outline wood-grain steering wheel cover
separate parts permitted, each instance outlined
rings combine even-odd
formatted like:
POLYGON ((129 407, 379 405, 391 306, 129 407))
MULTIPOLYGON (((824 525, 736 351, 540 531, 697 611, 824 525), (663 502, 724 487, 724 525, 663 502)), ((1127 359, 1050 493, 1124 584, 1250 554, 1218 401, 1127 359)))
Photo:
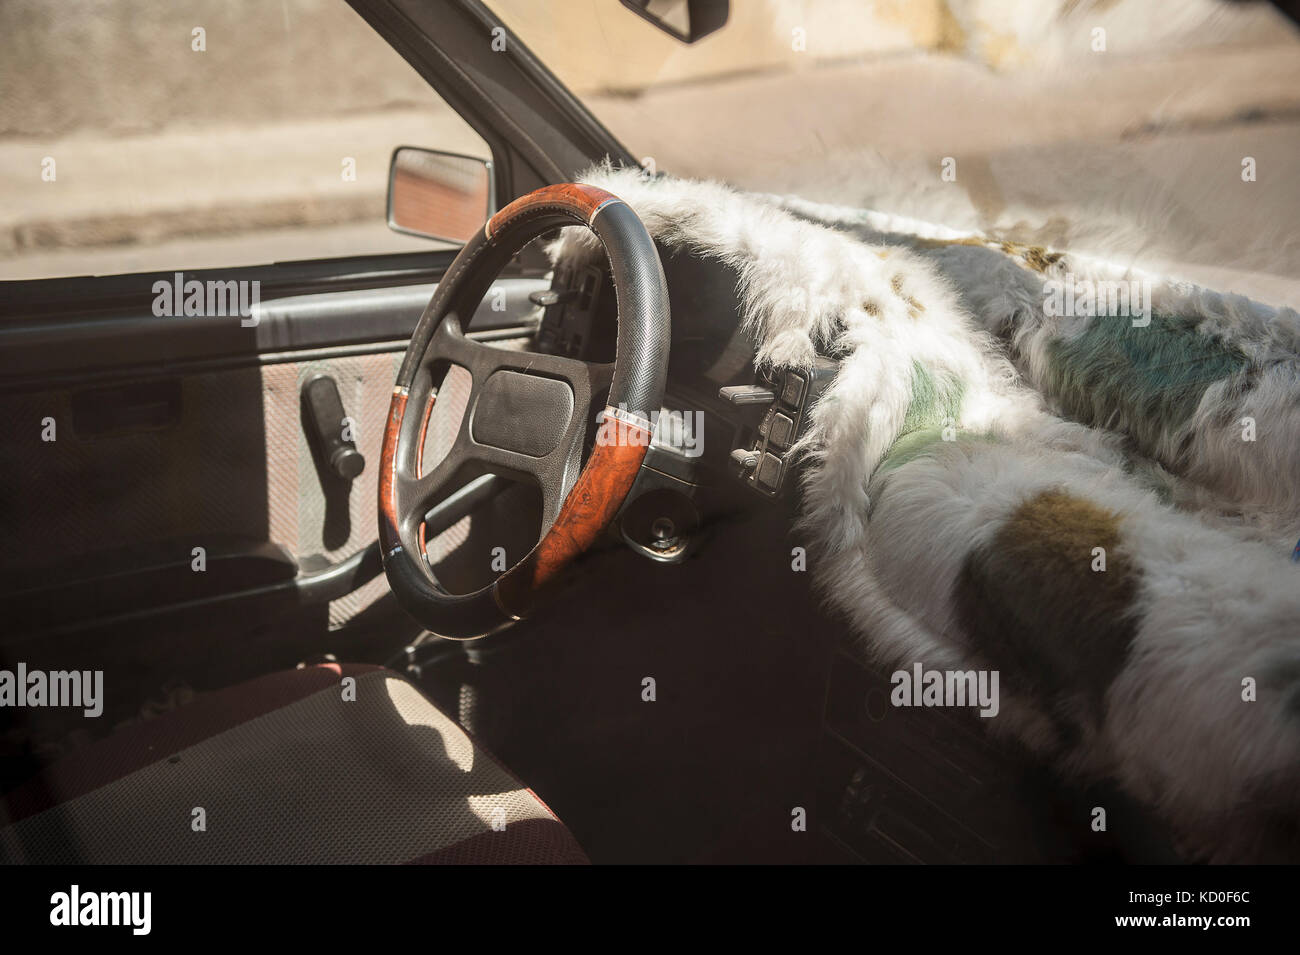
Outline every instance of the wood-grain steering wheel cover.
POLYGON ((427 629, 444 636, 463 638, 478 636, 527 614, 564 568, 596 541, 618 511, 632 486, 650 443, 650 422, 620 414, 620 441, 598 441, 550 527, 532 551, 491 585, 470 595, 450 595, 437 586, 421 554, 413 554, 402 544, 394 490, 399 452, 411 453, 400 444, 412 382, 434 333, 444 317, 466 301, 479 302, 502 268, 524 243, 558 226, 581 224, 592 230, 606 250, 614 282, 619 316, 615 368, 606 412, 622 408, 645 415, 660 409, 666 381, 670 331, 667 287, 656 249, 640 220, 620 199, 594 186, 564 184, 545 187, 516 200, 494 215, 457 255, 417 325, 397 379, 388 414, 378 480, 380 541, 386 575, 399 604, 427 629))

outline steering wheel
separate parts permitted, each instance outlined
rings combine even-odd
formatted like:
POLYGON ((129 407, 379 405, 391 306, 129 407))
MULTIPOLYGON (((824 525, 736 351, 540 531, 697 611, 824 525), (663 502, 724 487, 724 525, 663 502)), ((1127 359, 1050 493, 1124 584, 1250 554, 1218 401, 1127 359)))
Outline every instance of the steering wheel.
POLYGON ((665 276, 654 244, 637 215, 618 198, 593 186, 564 184, 545 187, 518 199, 494 215, 457 255, 418 322, 397 377, 386 426, 378 482, 380 543, 386 575, 400 606, 420 624, 443 637, 476 637, 527 614, 566 566, 592 545, 619 509, 633 483, 651 439, 650 414, 659 411, 665 387, 670 337, 670 316, 665 276), (521 247, 548 230, 577 224, 592 230, 606 250, 616 291, 618 322, 615 360, 612 364, 493 347, 467 338, 462 330, 494 280, 521 247), (434 578, 425 549, 423 516, 457 489, 451 483, 469 468, 537 482, 542 496, 541 536, 532 550, 490 585, 464 596, 450 593, 434 578), (463 366, 473 378, 468 403, 449 453, 426 473, 421 461, 425 432, 435 399, 435 374, 449 363, 463 366), (585 467, 582 463, 589 426, 603 410, 596 405, 608 387, 601 423, 585 467))

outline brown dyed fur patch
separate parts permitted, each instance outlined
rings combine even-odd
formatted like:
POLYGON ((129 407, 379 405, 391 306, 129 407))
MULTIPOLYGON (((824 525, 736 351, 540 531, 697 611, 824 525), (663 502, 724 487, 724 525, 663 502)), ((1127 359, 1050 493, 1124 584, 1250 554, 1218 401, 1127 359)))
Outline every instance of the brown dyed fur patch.
POLYGON ((1140 574, 1123 550, 1117 515, 1085 499, 1057 490, 1042 492, 1019 505, 987 546, 971 552, 955 585, 954 600, 973 646, 1002 673, 1002 686, 1009 693, 1030 698, 1058 717, 1087 710, 1098 720, 1102 715, 1106 691, 1126 660, 1138 623, 1134 610, 1140 574), (1106 571, 1092 571, 1095 547, 1106 549, 1106 571))
POLYGON ((891 287, 893 291, 909 305, 909 317, 914 320, 919 318, 920 313, 925 311, 925 307, 918 301, 914 297, 906 295, 903 290, 903 275, 897 274, 891 278, 891 287))

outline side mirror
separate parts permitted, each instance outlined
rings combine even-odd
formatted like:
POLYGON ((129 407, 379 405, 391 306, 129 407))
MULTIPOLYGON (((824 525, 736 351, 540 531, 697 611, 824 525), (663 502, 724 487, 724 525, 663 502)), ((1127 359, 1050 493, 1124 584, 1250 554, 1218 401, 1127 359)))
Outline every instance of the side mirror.
POLYGON ((463 244, 481 227, 493 211, 494 181, 492 162, 474 157, 413 147, 403 146, 394 151, 391 162, 387 201, 387 221, 390 228, 401 233, 463 244))
POLYGON ((691 44, 722 28, 729 19, 729 0, 620 0, 624 6, 651 23, 663 32, 684 43, 691 44))

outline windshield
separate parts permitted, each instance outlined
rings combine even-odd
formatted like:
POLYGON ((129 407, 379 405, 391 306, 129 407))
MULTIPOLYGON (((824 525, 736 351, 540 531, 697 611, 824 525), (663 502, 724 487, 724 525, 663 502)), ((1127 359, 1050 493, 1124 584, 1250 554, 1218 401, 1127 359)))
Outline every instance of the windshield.
POLYGON ((613 0, 538 3, 531 0, 495 0, 496 13, 646 166, 676 175, 717 179, 751 190, 797 195, 813 201, 889 213, 959 232, 981 232, 1139 266, 1278 304, 1299 301, 1300 250, 1294 225, 1300 206, 1300 37, 1287 17, 1267 5, 1185 0, 1119 2, 956 0, 912 3, 775 0, 731 3, 730 22, 720 31, 690 46, 664 35, 613 0))

